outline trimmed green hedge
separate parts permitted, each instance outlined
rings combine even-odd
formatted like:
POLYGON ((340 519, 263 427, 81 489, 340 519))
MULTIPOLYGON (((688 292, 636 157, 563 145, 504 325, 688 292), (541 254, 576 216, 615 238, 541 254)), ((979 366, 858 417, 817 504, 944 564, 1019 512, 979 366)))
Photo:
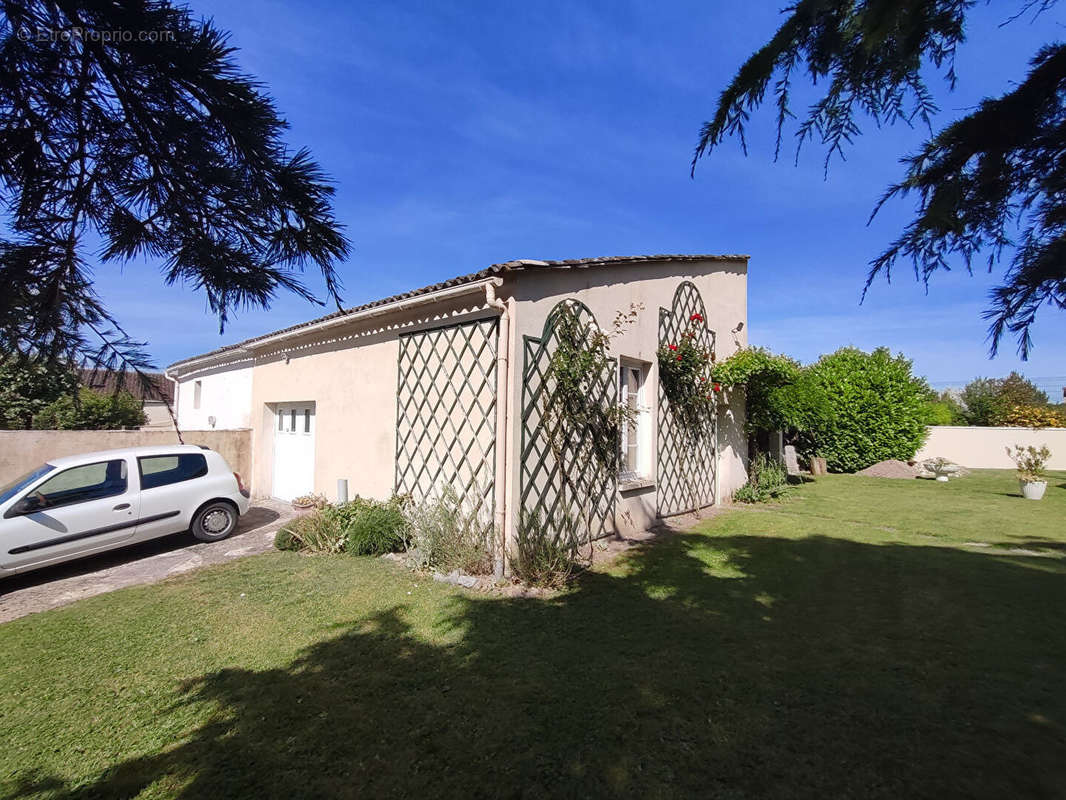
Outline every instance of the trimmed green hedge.
POLYGON ((910 361, 901 355, 892 356, 887 348, 878 348, 870 354, 849 346, 822 357, 808 368, 811 380, 823 388, 834 409, 832 424, 821 431, 818 451, 826 460, 830 471, 852 472, 886 459, 911 460, 926 438, 927 401, 931 391, 923 379, 913 377, 910 361))

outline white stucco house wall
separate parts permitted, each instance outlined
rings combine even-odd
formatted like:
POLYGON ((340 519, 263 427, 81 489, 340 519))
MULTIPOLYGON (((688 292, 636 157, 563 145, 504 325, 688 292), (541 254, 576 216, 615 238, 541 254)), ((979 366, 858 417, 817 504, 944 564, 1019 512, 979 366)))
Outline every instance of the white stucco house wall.
POLYGON ((646 528, 660 517, 719 502, 747 480, 742 397, 720 404, 713 441, 702 449, 698 489, 680 485, 668 411, 657 381, 657 351, 697 309, 720 360, 747 343, 747 255, 662 255, 543 261, 511 261, 172 363, 166 374, 176 382, 179 426, 190 429, 251 428, 251 486, 254 496, 287 499, 313 490, 335 499, 338 478, 348 480, 350 494, 384 498, 398 491, 420 499, 449 483, 489 509, 511 542, 523 508, 550 503, 552 468, 537 442, 537 371, 550 349, 552 312, 566 304, 606 331, 617 313, 636 309, 634 322, 610 342, 614 373, 604 385, 612 402, 631 401, 640 412, 626 443, 628 464, 607 478, 600 496, 586 500, 602 512, 604 524, 593 533, 646 528))

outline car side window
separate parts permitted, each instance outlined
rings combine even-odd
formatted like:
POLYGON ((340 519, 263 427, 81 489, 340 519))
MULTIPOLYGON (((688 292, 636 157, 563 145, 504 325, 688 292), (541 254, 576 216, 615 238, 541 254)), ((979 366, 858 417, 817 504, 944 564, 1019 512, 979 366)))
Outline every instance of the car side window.
POLYGON ((202 454, 186 454, 164 455, 138 458, 138 462, 142 491, 202 477, 208 474, 206 459, 202 454))
POLYGON ((76 466, 62 471, 45 481, 32 492, 32 496, 43 497, 42 510, 119 495, 126 493, 128 485, 126 460, 120 459, 76 466))

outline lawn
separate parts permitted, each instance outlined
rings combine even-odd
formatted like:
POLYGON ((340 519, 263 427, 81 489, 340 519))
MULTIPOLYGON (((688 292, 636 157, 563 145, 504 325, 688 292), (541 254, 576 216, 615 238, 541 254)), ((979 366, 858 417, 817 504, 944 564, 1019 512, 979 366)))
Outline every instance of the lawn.
POLYGON ((1066 783, 1066 473, 1054 476, 1042 503, 1021 500, 1011 472, 982 472, 948 484, 829 475, 803 487, 781 506, 729 511, 688 534, 668 536, 610 566, 585 575, 571 591, 550 599, 483 597, 417 577, 381 559, 275 553, 236 561, 155 586, 123 590, 0 626, 0 797, 258 798, 418 796, 877 797, 1064 797, 1066 783))

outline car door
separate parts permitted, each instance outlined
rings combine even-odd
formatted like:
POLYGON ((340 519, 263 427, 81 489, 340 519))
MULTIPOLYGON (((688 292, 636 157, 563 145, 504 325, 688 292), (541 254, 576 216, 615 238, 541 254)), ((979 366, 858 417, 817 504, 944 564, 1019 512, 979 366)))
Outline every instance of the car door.
POLYGON ((137 457, 137 470, 140 483, 140 517, 136 533, 138 541, 187 530, 191 521, 191 516, 199 505, 205 500, 203 484, 209 470, 205 455, 201 453, 178 453, 137 457))
POLYGON ((115 545, 133 536, 138 519, 139 501, 136 483, 130 480, 130 464, 123 457, 69 467, 58 471, 24 493, 19 500, 27 500, 31 507, 19 514, 18 503, 9 508, 0 523, 0 567, 11 569, 67 558, 115 545))

